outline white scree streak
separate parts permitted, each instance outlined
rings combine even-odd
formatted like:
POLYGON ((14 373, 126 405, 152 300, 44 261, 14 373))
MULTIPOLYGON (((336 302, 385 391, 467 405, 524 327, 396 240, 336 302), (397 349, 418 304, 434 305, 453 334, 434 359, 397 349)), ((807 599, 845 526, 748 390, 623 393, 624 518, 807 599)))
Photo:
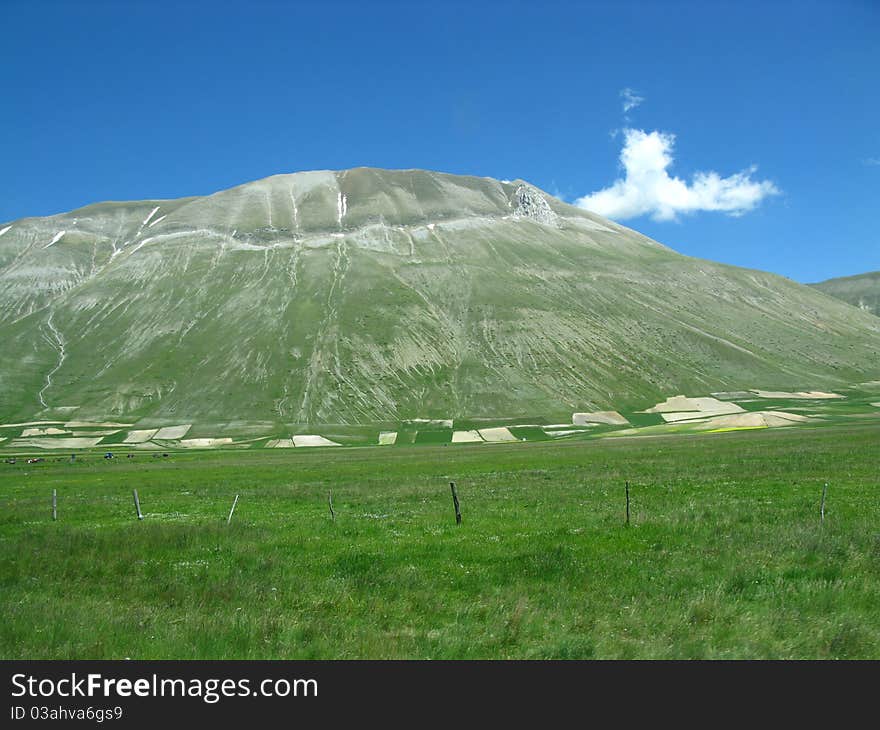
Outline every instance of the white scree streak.
POLYGON ((342 221, 345 216, 347 212, 347 199, 346 195, 339 191, 337 198, 337 212, 338 224, 340 228, 342 225, 342 221))
POLYGON ((55 327, 52 321, 52 314, 50 314, 46 324, 52 336, 43 335, 44 337, 58 352, 59 358, 57 363, 53 369, 46 374, 46 382, 39 392, 38 397, 43 409, 48 407, 43 395, 48 388, 52 386, 52 377, 61 367, 66 357, 65 348, 65 342, 61 334, 55 327))
POLYGON ((43 248, 47 248, 53 245, 61 239, 65 235, 66 231, 61 231, 56 234, 50 242, 43 248))
POLYGON ((159 209, 159 206, 156 206, 148 215, 144 220, 142 223, 141 227, 146 226, 147 224, 159 209))

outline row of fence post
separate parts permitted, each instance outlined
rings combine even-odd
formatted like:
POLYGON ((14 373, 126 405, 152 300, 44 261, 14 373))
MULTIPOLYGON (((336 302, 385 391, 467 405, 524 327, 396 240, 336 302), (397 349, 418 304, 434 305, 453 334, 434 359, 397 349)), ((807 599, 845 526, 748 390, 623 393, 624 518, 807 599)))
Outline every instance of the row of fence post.
MULTIPOLYGON (((462 522, 462 516, 455 482, 450 482, 456 525, 460 526, 462 522)), ((624 523, 626 527, 630 527, 630 486, 628 481, 625 481, 625 518, 624 523)), ((826 501, 829 483, 825 483, 822 490, 820 506, 820 524, 824 526, 826 501)), ((58 520, 58 510, 57 489, 53 489, 51 505, 53 522, 58 520)), ((133 498, 137 519, 142 521, 144 517, 141 508, 137 490, 133 489, 133 498)), ((240 495, 236 494, 227 518, 227 526, 231 523, 240 495)), ((328 502, 331 521, 335 522, 336 513, 333 508, 332 491, 328 491, 328 502)))

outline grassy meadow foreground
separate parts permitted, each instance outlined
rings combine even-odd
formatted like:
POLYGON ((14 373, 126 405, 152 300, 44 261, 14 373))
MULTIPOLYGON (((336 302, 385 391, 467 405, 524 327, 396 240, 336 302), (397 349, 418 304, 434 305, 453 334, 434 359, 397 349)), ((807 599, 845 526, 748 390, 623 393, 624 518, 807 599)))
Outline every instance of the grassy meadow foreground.
POLYGON ((880 658, 880 426, 877 422, 806 429, 463 446, 195 452, 105 460, 96 454, 49 456, 41 463, 0 464, 0 657, 18 658, 880 658), (457 482, 464 524, 455 526, 449 481, 457 482), (631 526, 624 526, 624 481, 631 483, 631 526), (829 483, 825 523, 820 526, 819 505, 824 482, 829 483), (139 491, 144 521, 135 518, 131 489, 139 491), (58 492, 58 522, 51 520, 51 490, 58 492), (230 526, 225 522, 235 494, 241 495, 230 526), (331 520, 326 497, 331 489, 336 518, 331 520))

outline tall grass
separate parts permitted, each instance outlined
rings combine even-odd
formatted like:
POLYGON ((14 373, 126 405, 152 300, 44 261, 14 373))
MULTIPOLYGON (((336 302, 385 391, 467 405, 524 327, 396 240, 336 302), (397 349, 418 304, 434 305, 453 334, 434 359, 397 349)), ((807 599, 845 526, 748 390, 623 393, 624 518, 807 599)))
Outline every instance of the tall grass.
POLYGON ((451 448, 443 446, 278 452, 216 452, 109 462, 93 457, 0 468, 0 654, 4 658, 589 658, 801 658, 880 658, 880 494, 876 469, 880 427, 868 426, 816 430, 451 448), (456 528, 448 480, 456 480, 464 521, 456 528), (632 526, 624 527, 624 479, 631 484, 632 526), (830 482, 824 527, 818 522, 821 486, 830 482), (138 488, 145 520, 136 520, 131 489, 138 488), (51 522, 51 489, 58 489, 59 521, 51 522), (241 495, 231 526, 225 522, 235 494, 241 495), (336 520, 329 519, 327 489, 332 489, 336 520))

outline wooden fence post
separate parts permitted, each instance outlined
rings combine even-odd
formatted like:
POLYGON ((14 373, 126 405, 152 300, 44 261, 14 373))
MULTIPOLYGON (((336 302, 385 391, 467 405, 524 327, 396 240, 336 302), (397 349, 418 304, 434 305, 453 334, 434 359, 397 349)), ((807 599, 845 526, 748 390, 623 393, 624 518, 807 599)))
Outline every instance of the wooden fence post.
POLYGON ((52 499, 52 517, 53 521, 57 521, 57 490, 53 488, 52 499))
POLYGON ((232 517, 239 498, 238 493, 235 497, 227 519, 227 524, 228 526, 231 522, 232 517))
POLYGON ((462 520, 461 515, 459 501, 457 495, 455 484, 454 482, 450 482, 451 489, 456 520, 456 524, 460 525, 462 520))
POLYGON ((820 520, 821 524, 824 524, 825 514, 825 510, 826 498, 828 487, 828 483, 825 483, 823 487, 820 509, 820 520))
POLYGON ((143 516, 141 510, 137 491, 135 488, 133 491, 133 497, 137 515, 138 520, 143 520, 143 516))
POLYGON ((626 509, 625 524, 628 527, 630 524, 630 501, 629 484, 627 480, 625 483, 626 509))

